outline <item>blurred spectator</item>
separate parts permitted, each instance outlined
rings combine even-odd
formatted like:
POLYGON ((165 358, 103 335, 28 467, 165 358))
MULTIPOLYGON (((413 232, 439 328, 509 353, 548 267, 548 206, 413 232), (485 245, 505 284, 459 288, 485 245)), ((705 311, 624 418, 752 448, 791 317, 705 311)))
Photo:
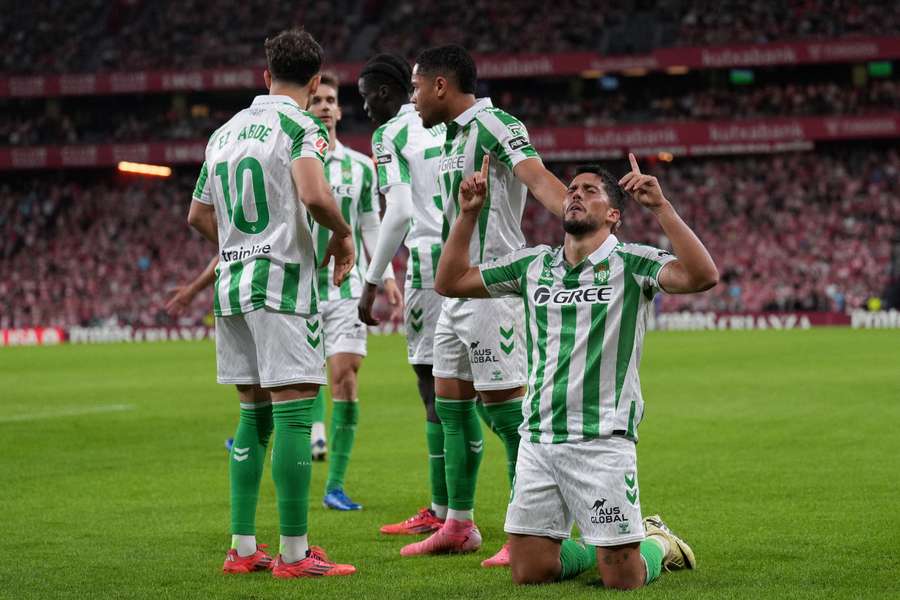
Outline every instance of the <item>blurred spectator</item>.
MULTIPOLYGON (((872 80, 862 87, 847 87, 836 83, 772 84, 743 88, 704 88, 676 95, 663 91, 659 85, 623 92, 589 92, 566 94, 532 86, 526 89, 502 90, 492 98, 495 104, 518 117, 531 127, 547 126, 597 126, 636 122, 760 118, 780 116, 823 115, 857 115, 875 111, 900 110, 900 82, 890 80, 872 80)), ((54 99, 43 111, 35 102, 19 103, 0 114, 0 145, 30 145, 60 143, 134 142, 206 139, 216 127, 249 102, 252 92, 215 97, 207 94, 188 101, 183 98, 176 102, 159 97, 124 102, 108 99, 69 100, 60 108, 54 99), (183 105, 178 109, 172 108, 173 103, 183 105)), ((371 132, 372 126, 362 110, 358 95, 352 87, 343 87, 341 133, 371 132)))
POLYGON ((687 0, 618 3, 607 0, 474 0, 470 2, 393 0, 313 0, 306 2, 281 2, 274 0, 245 0, 239 3, 192 0, 84 0, 80 2, 45 0, 38 2, 6 2, 0 28, 0 63, 4 72, 36 74, 164 69, 188 69, 241 65, 263 65, 261 42, 267 35, 287 27, 304 26, 323 44, 329 61, 360 60, 378 51, 390 50, 412 57, 428 46, 454 42, 480 53, 596 51, 608 54, 651 51, 654 47, 739 43, 861 35, 896 35, 900 27, 900 12, 891 1, 791 0, 786 2, 687 0))
MULTIPOLYGON (((687 159, 669 164, 646 164, 645 169, 661 178, 663 187, 687 222, 698 232, 720 267, 721 284, 702 295, 661 297, 663 310, 844 310, 865 307, 868 300, 889 287, 891 244, 900 222, 900 154, 897 150, 837 148, 828 151, 734 158, 687 159)), ((111 323, 154 326, 171 322, 162 309, 168 290, 194 276, 216 250, 186 226, 187 204, 194 177, 193 172, 164 180, 96 176, 73 183, 40 174, 5 179, 0 188, 0 327, 43 325, 67 326, 111 323)), ((558 220, 532 200, 527 205, 522 223, 529 243, 558 244, 563 237, 558 220)), ((668 243, 650 213, 635 206, 626 211, 621 238, 666 247, 668 243)), ((198 297, 182 323, 202 323, 211 306, 211 291, 198 297)), ((559 168, 562 178, 571 177, 572 165, 559 168)), ((395 261, 402 281, 402 258, 395 261)), ((615 174, 622 170, 619 164, 608 166, 615 174)))

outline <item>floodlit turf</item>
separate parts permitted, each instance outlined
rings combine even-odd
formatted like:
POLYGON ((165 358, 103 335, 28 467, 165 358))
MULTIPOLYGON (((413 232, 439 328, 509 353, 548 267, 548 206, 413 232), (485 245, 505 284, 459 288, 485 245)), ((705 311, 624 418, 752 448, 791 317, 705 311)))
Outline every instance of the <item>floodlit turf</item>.
MULTIPOLYGON (((404 517, 427 502, 423 415, 400 337, 374 337, 361 376, 361 422, 346 489, 366 509, 351 514, 326 511, 320 504, 326 465, 314 465, 310 541, 324 546, 335 559, 356 564, 358 576, 325 580, 275 581, 270 575, 226 576, 219 571, 228 543, 227 459, 223 443, 234 429, 238 407, 232 389, 214 384, 214 348, 210 342, 0 349, 0 597, 5 598, 378 598, 585 598, 611 594, 592 584, 593 576, 546 588, 513 588, 506 570, 483 570, 477 564, 500 546, 507 488, 501 444, 488 433, 475 510, 486 544, 475 556, 402 559, 397 551, 409 538, 380 536, 378 525, 404 517)), ((647 404, 639 448, 641 497, 644 514, 659 512, 695 547, 699 570, 669 574, 633 596, 660 598, 897 598, 900 588, 898 477, 900 473, 900 332, 831 330, 649 334, 641 377, 647 404)), ((278 545, 272 481, 266 476, 258 520, 260 542, 278 545)))

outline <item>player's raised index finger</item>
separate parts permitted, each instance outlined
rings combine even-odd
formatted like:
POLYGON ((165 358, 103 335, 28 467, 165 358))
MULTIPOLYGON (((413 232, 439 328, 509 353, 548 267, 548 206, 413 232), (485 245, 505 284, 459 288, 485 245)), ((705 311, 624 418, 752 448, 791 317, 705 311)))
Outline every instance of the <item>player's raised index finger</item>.
POLYGON ((487 179, 489 170, 489 156, 487 153, 483 158, 481 169, 481 174, 482 178, 487 179))
POLYGON ((629 159, 632 170, 634 173, 641 174, 640 168, 639 167, 635 156, 633 153, 629 153, 629 159))

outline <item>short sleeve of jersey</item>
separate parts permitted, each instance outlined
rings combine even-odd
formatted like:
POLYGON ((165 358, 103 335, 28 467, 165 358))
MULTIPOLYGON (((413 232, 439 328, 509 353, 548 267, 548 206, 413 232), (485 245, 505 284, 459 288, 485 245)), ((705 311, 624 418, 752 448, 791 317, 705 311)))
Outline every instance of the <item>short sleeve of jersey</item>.
POLYGON ((491 297, 500 297, 519 296, 522 292, 522 284, 529 266, 541 252, 539 248, 524 248, 488 262, 479 265, 480 272, 485 288, 491 297))
POLYGON ((278 112, 281 128, 290 140, 290 157, 291 161, 303 158, 318 158, 324 165, 325 157, 329 143, 327 130, 319 120, 308 114, 299 112, 289 114, 280 111, 278 112))
POLYGON ((362 177, 360 195, 359 209, 360 213, 370 213, 375 212, 377 215, 379 203, 377 202, 378 196, 378 188, 373 165, 369 162, 361 163, 362 169, 362 177))
POLYGON ((377 170, 377 186, 379 191, 383 193, 392 186, 400 184, 410 185, 411 181, 408 161, 402 152, 407 145, 408 125, 389 122, 375 131, 372 140, 372 148, 377 170))
POLYGON ((203 162, 192 196, 194 200, 206 204, 212 204, 209 183, 207 162, 203 162))
POLYGON ((663 290, 659 283, 659 277, 662 267, 677 259, 674 255, 667 251, 650 246, 638 244, 625 244, 619 251, 625 263, 627 271, 637 279, 645 293, 650 297, 663 290))
POLYGON ((480 134, 486 138, 487 145, 491 152, 511 170, 520 162, 529 158, 540 158, 530 141, 526 127, 518 119, 499 109, 486 109, 477 116, 482 127, 480 134))

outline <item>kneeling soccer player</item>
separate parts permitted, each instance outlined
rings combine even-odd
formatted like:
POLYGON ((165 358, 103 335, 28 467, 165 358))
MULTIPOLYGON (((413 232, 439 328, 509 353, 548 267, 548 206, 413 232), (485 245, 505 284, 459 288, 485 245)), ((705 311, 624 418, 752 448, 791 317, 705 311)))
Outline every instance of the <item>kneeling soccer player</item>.
POLYGON ((460 211, 444 249, 435 284, 440 294, 463 297, 522 297, 526 319, 530 395, 523 404, 520 446, 514 487, 507 512, 505 530, 510 536, 510 566, 515 583, 545 583, 573 577, 596 565, 605 587, 636 589, 654 580, 663 569, 694 568, 694 552, 656 516, 641 520, 635 446, 643 409, 638 370, 647 317, 656 292, 690 293, 708 290, 718 282, 717 268, 706 249, 664 196, 655 177, 642 174, 633 155, 629 155, 632 170, 618 182, 607 172, 595 167, 582 168, 567 189, 564 211, 565 240, 563 246, 526 248, 475 268, 470 265, 468 247, 485 198, 487 162, 460 186, 460 211), (677 255, 648 246, 619 242, 613 232, 619 227, 627 194, 654 213, 677 255), (576 522, 587 547, 566 538, 576 522))

